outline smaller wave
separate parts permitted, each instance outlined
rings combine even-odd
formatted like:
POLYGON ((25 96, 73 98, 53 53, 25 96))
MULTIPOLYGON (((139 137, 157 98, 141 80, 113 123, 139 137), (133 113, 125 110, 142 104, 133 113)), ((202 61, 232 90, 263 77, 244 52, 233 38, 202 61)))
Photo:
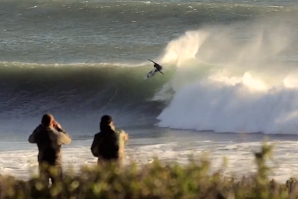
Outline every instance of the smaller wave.
POLYGON ((148 65, 148 62, 137 62, 139 63, 133 62, 125 62, 127 63, 121 62, 111 62, 91 63, 68 63, 64 64, 58 63, 47 64, 43 63, 36 63, 16 62, 7 62, 3 61, 5 62, 0 62, 0 67, 27 67, 31 68, 40 67, 139 67, 148 65))

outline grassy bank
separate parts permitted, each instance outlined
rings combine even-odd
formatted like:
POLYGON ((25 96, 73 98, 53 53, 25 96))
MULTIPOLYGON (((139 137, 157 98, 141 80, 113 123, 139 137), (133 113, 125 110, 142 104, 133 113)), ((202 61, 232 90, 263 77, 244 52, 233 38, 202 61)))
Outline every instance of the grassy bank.
POLYGON ((72 174, 71 172, 64 176, 63 180, 58 180, 58 182, 52 186, 48 187, 44 181, 38 177, 34 177, 28 181, 18 180, 10 176, 0 176, 0 199, 39 199, 43 198, 78 199, 91 199, 95 198, 110 199, 162 199, 174 199, 178 198, 193 199, 221 199, 225 198, 234 199, 272 199, 295 198, 298 196, 298 186, 295 179, 290 179, 283 184, 279 184, 272 180, 268 179, 268 174, 271 170, 265 165, 266 161, 271 155, 271 146, 264 144, 261 148, 259 153, 254 153, 257 170, 256 175, 250 176, 245 176, 240 180, 223 177, 220 171, 212 173, 210 173, 210 162, 203 158, 198 161, 194 161, 190 160, 189 164, 183 166, 178 164, 164 165, 156 159, 152 164, 140 167, 133 163, 127 167, 120 169, 112 165, 108 165, 104 168, 90 167, 83 167, 80 173, 72 174))

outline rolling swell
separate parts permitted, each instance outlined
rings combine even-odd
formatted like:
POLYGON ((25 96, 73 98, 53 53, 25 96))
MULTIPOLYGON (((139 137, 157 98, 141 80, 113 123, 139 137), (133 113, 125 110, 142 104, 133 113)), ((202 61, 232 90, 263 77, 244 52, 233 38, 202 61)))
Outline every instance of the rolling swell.
POLYGON ((163 105, 158 102, 150 101, 156 91, 164 82, 166 78, 156 78, 152 81, 143 79, 144 75, 153 66, 126 67, 99 65, 100 66, 84 65, 64 65, 62 66, 48 65, 41 66, 36 64, 6 63, 2 63, 0 69, 0 85, 1 89, 0 98, 1 102, 0 107, 1 112, 0 114, 3 119, 12 117, 17 118, 25 116, 28 117, 39 117, 41 113, 50 112, 59 112, 59 114, 74 115, 83 115, 111 113, 126 115, 135 115, 137 118, 144 114, 146 118, 155 118, 163 105))
POLYGON ((292 13, 296 11, 298 7, 290 7, 276 6, 273 1, 271 6, 265 6, 254 3, 247 4, 239 3, 221 3, 183 2, 159 2, 141 1, 137 2, 133 1, 102 2, 98 1, 56 1, 52 2, 31 0, 26 2, 18 3, 11 1, 7 1, 1 2, 2 8, 5 12, 4 17, 10 18, 10 21, 22 22, 34 25, 38 24, 40 26, 55 28, 67 28, 79 26, 84 23, 87 28, 90 24, 100 26, 105 25, 110 27, 114 25, 119 29, 130 32, 125 30, 125 24, 130 24, 135 21, 134 26, 138 25, 150 29, 156 27, 162 23, 167 22, 167 26, 172 24, 179 25, 177 22, 183 22, 187 24, 201 24, 205 22, 228 22, 250 19, 260 16, 264 16, 264 12, 269 16, 278 12, 292 13), (138 22, 146 22, 146 24, 138 24, 138 22), (52 22, 59 22, 56 25, 52 22), (47 23, 43 22, 47 19, 47 23), (65 25, 64 27, 60 25, 65 25))
POLYGON ((140 60, 156 56, 167 43, 189 29, 196 29, 202 26, 216 24, 228 24, 236 22, 242 22, 265 16, 269 17, 276 14, 297 18, 296 7, 279 7, 261 6, 257 4, 215 3, 173 2, 136 2, 128 1, 124 2, 76 1, 38 1, 30 0, 21 2, 11 1, 0 1, 0 7, 1 17, 0 26, 5 28, 0 33, 2 48, 0 47, 1 61, 16 62, 14 61, 33 63, 83 63, 94 62, 99 63, 108 61, 113 62, 117 60, 140 60))

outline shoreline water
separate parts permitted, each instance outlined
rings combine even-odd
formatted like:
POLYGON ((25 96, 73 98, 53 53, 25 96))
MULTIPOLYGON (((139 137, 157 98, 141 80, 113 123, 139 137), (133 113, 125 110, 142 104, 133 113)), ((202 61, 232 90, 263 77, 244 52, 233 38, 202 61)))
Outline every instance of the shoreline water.
MULTIPOLYGON (((298 137, 293 135, 285 136, 276 135, 250 134, 220 133, 175 130, 155 128, 151 129, 136 130, 131 132, 130 139, 126 147, 125 164, 129 164, 129 162, 134 161, 141 165, 151 163, 154 157, 159 158, 162 162, 167 163, 176 162, 182 164, 187 164, 190 156, 194 156, 194 158, 200 158, 203 154, 208 154, 211 164, 211 169, 215 171, 223 166, 223 158, 226 157, 228 161, 228 165, 224 172, 227 176, 248 174, 255 172, 255 165, 253 161, 253 153, 258 151, 265 137, 269 137, 269 143, 272 143, 275 147, 273 151, 273 156, 274 162, 268 163, 274 172, 269 176, 277 181, 281 182, 292 177, 298 176, 298 169, 296 161, 298 157, 298 144, 297 146, 298 137)), ((0 150, 0 158, 1 162, 0 173, 3 175, 8 174, 23 179, 28 179, 30 172, 37 173, 37 147, 26 142, 8 143, 7 141, 6 146, 0 145, 4 148, 10 145, 10 150, 4 151, 0 150), (12 148, 17 145, 21 147, 21 149, 12 148)), ((70 146, 63 146, 63 166, 66 170, 70 166, 76 170, 82 165, 92 165, 96 164, 96 158, 92 156, 90 149, 92 138, 88 138, 81 140, 74 140, 70 146)))

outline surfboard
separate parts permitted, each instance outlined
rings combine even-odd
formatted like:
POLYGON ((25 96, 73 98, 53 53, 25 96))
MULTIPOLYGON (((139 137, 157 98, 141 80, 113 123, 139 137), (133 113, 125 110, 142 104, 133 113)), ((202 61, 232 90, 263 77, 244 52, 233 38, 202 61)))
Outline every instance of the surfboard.
POLYGON ((148 72, 144 78, 145 79, 146 79, 150 78, 156 74, 156 72, 159 72, 155 69, 151 70, 153 71, 148 72))

